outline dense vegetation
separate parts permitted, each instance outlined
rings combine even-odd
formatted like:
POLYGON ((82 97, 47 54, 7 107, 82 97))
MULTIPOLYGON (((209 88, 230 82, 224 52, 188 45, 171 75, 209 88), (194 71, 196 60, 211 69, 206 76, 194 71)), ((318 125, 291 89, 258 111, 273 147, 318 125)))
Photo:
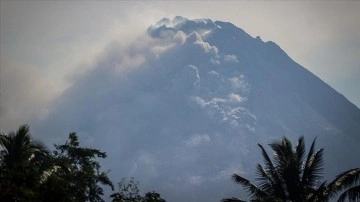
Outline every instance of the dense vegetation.
MULTIPOLYGON (((67 141, 61 145, 54 145, 54 151, 50 152, 45 145, 31 137, 28 126, 24 125, 19 127, 18 131, 7 134, 0 134, 0 201, 9 202, 15 201, 60 202, 80 202, 89 201, 94 202, 105 201, 101 198, 104 194, 103 186, 110 187, 114 192, 114 185, 108 176, 108 172, 101 171, 97 158, 106 158, 106 153, 94 148, 81 147, 76 133, 70 133, 67 141)), ((287 138, 283 138, 281 142, 269 144, 274 154, 272 161, 263 146, 259 144, 264 160, 265 165, 257 164, 257 186, 238 174, 232 176, 235 182, 241 185, 248 191, 251 201, 271 201, 308 202, 328 201, 340 194, 337 201, 360 201, 360 168, 351 169, 340 174, 331 182, 321 182, 323 175, 323 149, 315 150, 315 139, 306 156, 304 138, 300 137, 294 150, 291 143, 287 138)), ((157 192, 149 192, 142 196, 138 187, 138 182, 131 178, 127 183, 125 179, 118 184, 118 191, 110 195, 112 202, 165 202, 157 192)), ((244 201, 234 197, 221 200, 225 202, 235 202, 244 201)))
MULTIPOLYGON (((55 149, 52 153, 47 149, 45 145, 38 141, 33 139, 29 133, 29 127, 25 125, 19 127, 18 131, 0 135, 0 201, 11 201, 62 202, 81 202, 88 201, 95 202, 104 201, 101 197, 104 195, 103 186, 107 186, 114 190, 114 186, 108 176, 108 172, 104 172, 100 170, 101 167, 96 158, 106 158, 106 153, 96 149, 81 147, 76 133, 71 133, 67 141, 61 145, 55 145, 55 149)), ((120 184, 120 190, 112 195, 113 201, 120 202, 130 201, 135 202, 165 202, 158 193, 154 192, 146 193, 144 197, 139 194, 138 184, 133 179, 127 184, 120 184)))

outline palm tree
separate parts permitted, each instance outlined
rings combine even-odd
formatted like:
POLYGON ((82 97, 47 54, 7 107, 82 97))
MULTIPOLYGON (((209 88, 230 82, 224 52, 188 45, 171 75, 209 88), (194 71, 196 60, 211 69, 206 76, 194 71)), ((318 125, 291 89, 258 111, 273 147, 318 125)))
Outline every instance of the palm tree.
POLYGON ((40 142, 35 140, 30 136, 29 131, 29 126, 25 125, 21 125, 16 133, 10 132, 8 135, 4 133, 0 134, 0 145, 2 148, 0 155, 2 164, 1 166, 6 169, 12 169, 20 166, 24 166, 31 162, 34 158, 40 155, 46 155, 49 153, 45 145, 40 142))
MULTIPOLYGON (((340 196, 339 201, 343 201, 347 197, 354 200, 359 199, 359 186, 353 185, 359 185, 360 173, 359 168, 349 170, 340 174, 330 183, 324 182, 320 182, 323 176, 323 149, 315 150, 315 146, 316 138, 313 142, 307 155, 305 153, 305 144, 303 136, 299 138, 294 150, 290 141, 285 136, 280 143, 275 143, 269 144, 274 154, 273 161, 269 156, 261 144, 258 144, 261 150, 265 166, 258 164, 256 170, 258 184, 256 185, 240 175, 234 174, 232 177, 235 182, 243 186, 247 191, 253 201, 290 201, 294 202, 315 201, 327 201, 332 198, 343 189, 348 189, 340 196)), ((235 198, 228 198, 221 201, 226 202, 238 202, 243 200, 235 198)))
POLYGON ((12 132, 8 134, 0 133, 0 140, 0 189, 2 189, 2 193, 0 195, 0 200, 8 200, 12 201, 16 198, 26 200, 32 197, 36 194, 33 189, 37 184, 43 171, 42 168, 44 160, 49 152, 43 144, 30 137, 29 128, 26 124, 20 127, 16 133, 12 132))

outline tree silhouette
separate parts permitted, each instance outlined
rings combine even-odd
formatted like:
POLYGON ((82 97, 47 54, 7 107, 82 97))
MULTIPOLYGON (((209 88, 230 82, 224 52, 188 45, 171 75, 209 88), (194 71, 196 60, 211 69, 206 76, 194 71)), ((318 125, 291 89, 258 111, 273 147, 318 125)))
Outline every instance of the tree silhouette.
MULTIPOLYGON (((252 201, 289 201, 293 202, 316 201, 327 201, 336 196, 341 190, 348 189, 340 196, 339 201, 343 201, 347 197, 351 200, 355 200, 359 199, 359 179, 360 173, 359 168, 349 170, 340 174, 330 183, 324 182, 320 182, 323 176, 323 149, 315 150, 315 146, 316 138, 313 142, 307 155, 305 153, 305 144, 303 136, 299 138, 294 150, 290 141, 285 137, 280 141, 282 142, 269 144, 274 154, 272 161, 266 151, 261 144, 258 144, 261 150, 265 166, 258 164, 256 170, 258 184, 255 185, 245 178, 234 173, 232 177, 235 182, 243 186, 249 194, 252 201)), ((230 202, 243 201, 237 198, 227 198, 222 200, 224 202, 230 202)))
POLYGON ((360 168, 355 168, 344 172, 340 174, 330 183, 326 186, 326 190, 325 192, 333 197, 333 196, 342 191, 343 191, 339 197, 337 202, 344 202, 347 197, 350 202, 356 202, 360 201, 360 168))
MULTIPOLYGON (((104 193, 102 185, 111 187, 114 191, 113 185, 108 176, 108 172, 104 172, 100 171, 101 166, 97 160, 99 158, 106 158, 106 153, 94 148, 81 147, 76 133, 70 133, 67 141, 61 145, 55 145, 55 150, 51 154, 42 143, 33 139, 29 133, 29 128, 26 124, 19 127, 18 131, 7 134, 3 133, 0 134, 0 201, 3 202, 27 201, 46 202, 50 201, 55 202, 82 202, 86 201, 95 202, 100 202, 105 201, 101 198, 104 193)), ((148 192, 144 197, 139 194, 138 183, 132 179, 129 184, 120 184, 120 191, 112 195, 113 201, 150 202, 165 202, 157 192, 148 192)))
POLYGON ((112 202, 141 202, 142 200, 142 196, 140 195, 140 191, 138 186, 139 184, 139 182, 135 181, 134 178, 130 178, 129 182, 126 182, 126 180, 124 177, 121 181, 121 182, 118 183, 119 191, 115 193, 110 196, 112 198, 112 202))
POLYGON ((135 181, 134 178, 130 178, 129 182, 126 182, 125 178, 123 178, 121 182, 118 184, 119 188, 119 191, 115 193, 110 196, 112 198, 112 202, 166 202, 165 200, 161 198, 160 194, 154 191, 145 193, 145 196, 141 196, 139 186, 139 182, 135 181))
POLYGON ((167 202, 163 199, 162 199, 159 193, 152 191, 154 192, 149 192, 145 194, 144 199, 145 202, 167 202))
POLYGON ((96 149, 90 148, 80 147, 76 133, 69 133, 69 139, 62 145, 55 145, 55 149, 53 158, 54 162, 54 170, 49 177, 47 181, 50 185, 54 185, 58 184, 62 191, 58 190, 49 190, 48 196, 59 195, 60 192, 64 201, 89 201, 93 202, 104 201, 101 197, 103 194, 103 188, 99 184, 110 186, 113 190, 113 185, 107 175, 107 172, 100 172, 100 165, 96 160, 96 158, 106 158, 106 153, 96 149))
POLYGON ((4 133, 0 134, 0 147, 1 145, 0 157, 1 161, 0 166, 1 171, 0 174, 0 201, 16 201, 29 200, 37 194, 32 187, 36 187, 40 183, 41 177, 46 168, 44 166, 49 154, 47 148, 40 142, 33 139, 29 133, 29 128, 27 125, 23 125, 15 132, 11 132, 8 134, 4 133))

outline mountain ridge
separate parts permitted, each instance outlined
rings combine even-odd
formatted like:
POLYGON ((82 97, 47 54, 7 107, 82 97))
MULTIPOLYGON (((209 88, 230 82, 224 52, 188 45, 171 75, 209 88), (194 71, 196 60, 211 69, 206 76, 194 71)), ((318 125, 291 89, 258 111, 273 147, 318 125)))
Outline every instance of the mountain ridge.
MULTIPOLYGON (((355 160, 360 154, 358 144, 360 140, 360 110, 340 94, 305 68, 295 62, 275 42, 264 42, 258 37, 252 37, 243 30, 230 23, 210 20, 191 20, 181 17, 176 17, 172 20, 165 18, 148 28, 146 41, 138 40, 125 49, 116 43, 112 43, 102 55, 102 59, 95 62, 91 71, 83 75, 64 93, 59 101, 53 108, 47 120, 38 127, 40 132, 52 131, 66 135, 66 130, 77 131, 80 137, 85 138, 87 143, 108 152, 108 160, 104 165, 112 170, 113 179, 120 179, 125 176, 138 178, 146 189, 155 189, 170 201, 218 201, 223 197, 235 195, 241 189, 231 183, 230 176, 234 173, 240 173, 252 176, 256 163, 262 161, 256 143, 267 144, 286 136, 293 140, 304 134, 308 145, 313 138, 318 137, 318 147, 325 147, 326 177, 328 178, 350 167, 359 166, 355 160)), ((53 137, 58 135, 48 134, 53 137)))

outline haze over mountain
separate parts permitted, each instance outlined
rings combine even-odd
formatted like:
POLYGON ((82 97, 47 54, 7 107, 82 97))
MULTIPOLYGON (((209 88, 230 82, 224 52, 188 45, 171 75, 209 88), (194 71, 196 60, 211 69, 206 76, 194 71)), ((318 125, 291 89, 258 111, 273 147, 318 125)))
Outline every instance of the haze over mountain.
POLYGON ((266 144, 285 136, 295 141, 301 135, 305 136, 308 148, 314 137, 318 137, 318 148, 324 147, 327 179, 348 168, 359 166, 360 118, 360 110, 343 96, 293 60, 273 42, 263 42, 260 37, 253 38, 241 29, 230 23, 203 19, 199 20, 191 20, 181 17, 176 17, 172 20, 165 18, 148 28, 146 36, 140 38, 129 46, 123 48, 119 42, 112 42, 92 66, 92 70, 83 74, 76 75, 72 86, 66 90, 53 106, 46 120, 35 125, 36 133, 48 134, 48 142, 63 141, 69 132, 76 131, 86 144, 94 146, 108 153, 108 157, 103 164, 104 169, 111 169, 112 179, 120 181, 122 177, 133 176, 140 181, 142 190, 156 190, 170 202, 197 201, 218 201, 224 197, 240 193, 240 188, 231 182, 230 175, 237 172, 253 178, 255 164, 262 161, 256 143, 266 144))

